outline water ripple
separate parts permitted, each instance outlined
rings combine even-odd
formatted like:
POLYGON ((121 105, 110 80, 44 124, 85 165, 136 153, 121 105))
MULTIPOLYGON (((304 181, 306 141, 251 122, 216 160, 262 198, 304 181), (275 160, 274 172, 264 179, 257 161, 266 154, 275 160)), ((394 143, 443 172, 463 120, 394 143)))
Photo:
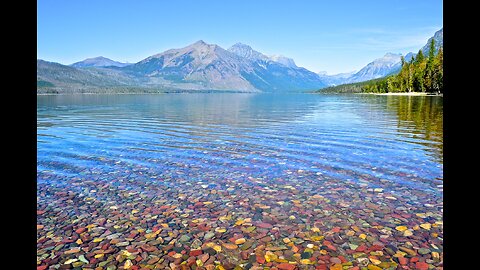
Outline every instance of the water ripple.
POLYGON ((232 104, 221 102, 226 98, 211 94, 198 100, 196 95, 155 96, 129 103, 128 96, 113 100, 99 98, 89 101, 84 99, 80 102, 52 97, 39 97, 37 116, 38 172, 70 177, 91 168, 99 169, 105 174, 119 170, 119 163, 124 169, 142 166, 158 172, 177 166, 195 166, 200 180, 204 171, 218 172, 219 177, 227 177, 249 167, 253 176, 267 174, 274 178, 296 170, 305 170, 354 183, 365 183, 378 185, 380 180, 423 189, 438 195, 441 191, 436 187, 443 177, 442 149, 443 145, 441 103, 437 109, 435 118, 430 120, 423 110, 403 112, 402 97, 380 97, 370 98, 356 97, 297 95, 266 97, 262 95, 243 95, 228 94, 232 104), (266 104, 265 99, 274 99, 266 104))

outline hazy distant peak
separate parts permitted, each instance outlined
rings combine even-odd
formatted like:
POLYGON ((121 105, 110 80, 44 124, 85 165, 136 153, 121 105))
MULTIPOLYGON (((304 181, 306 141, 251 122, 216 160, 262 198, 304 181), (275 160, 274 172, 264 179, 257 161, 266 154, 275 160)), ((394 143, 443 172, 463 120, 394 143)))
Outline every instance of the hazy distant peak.
POLYGON ((328 76, 334 78, 345 78, 349 77, 354 74, 356 73, 356 71, 346 72, 334 74, 329 75, 327 71, 321 71, 316 73, 321 76, 328 76))
POLYGON ((107 58, 102 56, 97 56, 99 57, 88 58, 84 60, 111 60, 107 58))
POLYGON ((291 68, 297 68, 297 66, 292 58, 289 58, 282 55, 273 55, 269 57, 271 60, 279 63, 291 68))
POLYGON ((196 49, 207 48, 211 48, 215 49, 216 48, 221 48, 218 45, 214 44, 210 44, 202 40, 200 40, 196 42, 189 45, 183 48, 191 48, 196 49))
POLYGON ((378 64, 385 65, 392 65, 397 63, 401 61, 402 54, 388 53, 386 53, 383 57, 376 59, 371 63, 369 64, 378 65, 378 64))
POLYGON ((99 57, 88 58, 82 61, 81 61, 71 64, 71 66, 76 67, 109 67, 107 66, 123 67, 129 65, 129 63, 124 63, 112 60, 108 58, 101 56, 97 56, 99 57))
POLYGON ((259 52, 254 50, 251 46, 238 42, 230 47, 229 49, 228 47, 228 51, 233 53, 241 57, 243 57, 252 60, 262 60, 266 61, 270 59, 269 58, 263 54, 259 52))
POLYGON ((251 50, 253 50, 252 47, 246 44, 239 42, 236 43, 229 48, 241 48, 251 50))
POLYGON ((203 41, 204 40, 200 40, 196 42, 185 47, 186 48, 206 48, 206 47, 210 48, 214 47, 218 47, 218 45, 214 44, 210 44, 203 41))
POLYGON ((207 43, 202 40, 198 40, 198 41, 192 44, 193 45, 207 45, 207 43))
POLYGON ((401 54, 399 53, 396 54, 394 53, 389 52, 385 54, 384 57, 385 58, 396 58, 401 57, 401 54))
POLYGON ((443 48, 443 26, 441 29, 436 32, 435 33, 433 37, 429 38, 425 46, 421 49, 423 53, 423 54, 428 55, 430 48, 430 44, 432 40, 435 40, 435 45, 434 43, 435 48, 435 52, 437 52, 442 46, 443 48))

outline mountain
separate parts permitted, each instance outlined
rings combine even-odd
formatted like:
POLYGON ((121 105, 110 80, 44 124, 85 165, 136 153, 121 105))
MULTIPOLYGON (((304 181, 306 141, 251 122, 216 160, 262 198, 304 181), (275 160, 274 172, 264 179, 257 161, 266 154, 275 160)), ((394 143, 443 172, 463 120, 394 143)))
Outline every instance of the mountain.
MULTIPOLYGON (((434 44, 435 48, 435 52, 439 52, 437 51, 442 47, 443 49, 443 29, 442 27, 439 31, 435 32, 434 36, 428 39, 427 43, 420 49, 425 56, 427 56, 429 53, 430 48, 430 44, 432 40, 435 40, 434 44)), ((409 61, 416 56, 416 53, 409 52, 405 57, 405 61, 409 61)))
POLYGON ((297 67, 292 59, 281 56, 277 56, 269 57, 253 49, 249 46, 241 43, 237 43, 228 49, 228 51, 246 60, 246 65, 241 67, 241 75, 245 78, 256 88, 266 92, 285 91, 300 91, 314 89, 318 85, 319 88, 327 86, 317 74, 302 67, 297 67))
POLYGON ((344 83, 349 83, 360 82, 380 78, 399 71, 401 68, 401 54, 386 53, 383 57, 376 59, 354 74, 350 77, 346 79, 344 83))
POLYGON ((241 43, 236 43, 226 50, 245 59, 247 59, 251 61, 268 61, 271 59, 270 58, 263 54, 259 52, 254 50, 248 45, 241 43))
POLYGON ((428 55, 430 48, 430 44, 432 40, 432 39, 435 40, 434 44, 435 48, 435 52, 437 52, 441 46, 442 48, 443 46, 443 29, 442 27, 439 31, 435 32, 434 36, 429 39, 424 47, 421 49, 424 55, 428 55))
POLYGON ((208 44, 200 40, 186 47, 178 49, 173 49, 149 57, 135 64, 123 68, 124 71, 134 76, 148 78, 149 83, 158 83, 181 89, 204 90, 212 89, 217 90, 260 91, 268 92, 283 91, 300 91, 313 89, 326 86, 317 74, 300 67, 291 67, 276 61, 244 44, 238 43, 226 50, 215 44, 208 44))
POLYGON ((139 84, 134 78, 128 76, 122 72, 114 70, 101 68, 96 68, 82 69, 64 65, 57 63, 37 59, 37 92, 71 93, 76 92, 98 92, 100 89, 126 87, 131 87, 139 84))
POLYGON ((298 66, 297 66, 292 58, 290 58, 280 55, 271 55, 273 56, 269 56, 269 59, 273 61, 277 62, 286 66, 290 68, 298 68, 298 66))
MULTIPOLYGON (((366 81, 383 77, 399 72, 401 68, 401 54, 387 53, 381 58, 375 60, 357 72, 348 76, 339 76, 343 74, 334 75, 318 74, 324 82, 330 86, 366 81)), ((431 40, 435 39, 435 51, 438 51, 440 47, 443 47, 443 28, 440 28, 427 42, 421 49, 424 55, 428 55, 431 40)), ((405 55, 405 61, 409 61, 416 56, 416 53, 409 52, 409 53, 405 55)))
POLYGON ((233 45, 227 50, 243 58, 245 58, 251 61, 262 61, 267 62, 271 61, 276 62, 290 68, 298 68, 295 63, 293 59, 280 55, 275 55, 267 56, 253 49, 248 45, 241 43, 237 43, 233 45))
POLYGON ((343 73, 338 74, 334 75, 320 74, 319 75, 324 82, 330 86, 366 81, 383 77, 398 72, 401 68, 401 54, 386 53, 383 57, 376 59, 368 64, 357 72, 343 73))
POLYGON ((219 90, 230 90, 259 91, 252 84, 241 75, 241 71, 242 67, 246 66, 246 60, 214 44, 208 44, 201 40, 183 48, 168 50, 162 53, 151 56, 135 64, 122 68, 126 72, 134 76, 145 78, 145 84, 161 84, 180 89, 199 90, 206 90, 210 89, 219 90))
POLYGON ((317 73, 319 76, 327 85, 332 86, 338 85, 344 83, 348 78, 352 77, 355 73, 355 71, 346 73, 341 73, 333 75, 328 75, 327 72, 323 71, 324 72, 319 72, 317 73))
POLYGON ((37 80, 40 88, 54 88, 60 91, 64 87, 73 91, 80 89, 94 89, 98 87, 133 87, 151 89, 166 89, 173 91, 215 90, 256 92, 301 91, 321 88, 327 86, 318 75, 302 67, 297 67, 292 59, 282 56, 275 56, 269 57, 242 43, 238 43, 226 50, 215 44, 208 44, 201 40, 188 46, 177 49, 171 49, 161 53, 150 56, 136 63, 125 66, 119 66, 117 62, 104 58, 93 58, 67 66, 56 63, 49 63, 41 60, 37 61, 37 80))
POLYGON ((111 66, 118 67, 122 67, 130 65, 130 63, 123 63, 115 61, 104 57, 100 56, 98 57, 92 58, 88 58, 82 61, 71 64, 70 66, 79 68, 90 67, 107 67, 111 66))

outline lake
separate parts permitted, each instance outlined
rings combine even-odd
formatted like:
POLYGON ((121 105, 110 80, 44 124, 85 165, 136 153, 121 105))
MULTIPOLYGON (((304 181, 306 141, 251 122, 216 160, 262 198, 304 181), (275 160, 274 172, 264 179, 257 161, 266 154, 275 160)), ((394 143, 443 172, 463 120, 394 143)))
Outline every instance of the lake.
POLYGON ((220 265, 227 270, 239 266, 249 270, 260 266, 287 267, 302 265, 306 267, 336 267, 341 264, 361 267, 370 264, 386 269, 394 269, 398 263, 413 267, 440 266, 443 256, 443 97, 433 96, 322 95, 314 94, 226 94, 97 95, 67 95, 37 96, 37 252, 39 265, 69 265, 73 267, 123 266, 174 268, 181 264, 207 269, 212 265, 220 265), (53 256, 51 249, 64 252, 53 256))

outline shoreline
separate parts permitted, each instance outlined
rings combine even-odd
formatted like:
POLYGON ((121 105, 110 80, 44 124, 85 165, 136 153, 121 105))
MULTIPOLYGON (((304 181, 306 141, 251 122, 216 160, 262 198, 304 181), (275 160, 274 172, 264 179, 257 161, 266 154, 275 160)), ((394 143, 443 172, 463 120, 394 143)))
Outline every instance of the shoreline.
MULTIPOLYGON (((37 93, 36 96, 50 96, 69 95, 67 96, 76 95, 150 95, 155 94, 153 95, 172 94, 181 94, 185 93, 189 94, 193 93, 198 94, 198 93, 209 94, 221 93, 244 94, 260 94, 257 92, 231 92, 227 91, 215 92, 209 92, 203 91, 195 92, 191 92, 185 91, 187 92, 153 92, 149 93, 145 92, 118 93, 37 93)), ((367 95, 390 96, 438 96, 443 97, 443 93, 439 94, 426 93, 422 92, 409 92, 411 93, 405 92, 406 93, 400 93, 324 93, 327 94, 348 94, 367 95)), ((310 94, 309 92, 305 92, 305 94, 310 94)), ((317 95, 318 93, 313 92, 317 95)))
POLYGON ((393 96, 439 96, 443 97, 443 93, 439 94, 435 94, 422 92, 402 92, 400 93, 354 93, 357 94, 374 95, 393 96))
POLYGON ((216 92, 208 91, 171 91, 169 92, 125 92, 113 93, 115 92, 109 93, 55 93, 38 93, 35 95, 40 96, 48 96, 67 95, 71 96, 72 95, 149 95, 176 94, 196 94, 201 93, 208 94, 215 93, 223 93, 244 94, 257 94, 261 92, 246 92, 224 91, 220 91, 216 92))

